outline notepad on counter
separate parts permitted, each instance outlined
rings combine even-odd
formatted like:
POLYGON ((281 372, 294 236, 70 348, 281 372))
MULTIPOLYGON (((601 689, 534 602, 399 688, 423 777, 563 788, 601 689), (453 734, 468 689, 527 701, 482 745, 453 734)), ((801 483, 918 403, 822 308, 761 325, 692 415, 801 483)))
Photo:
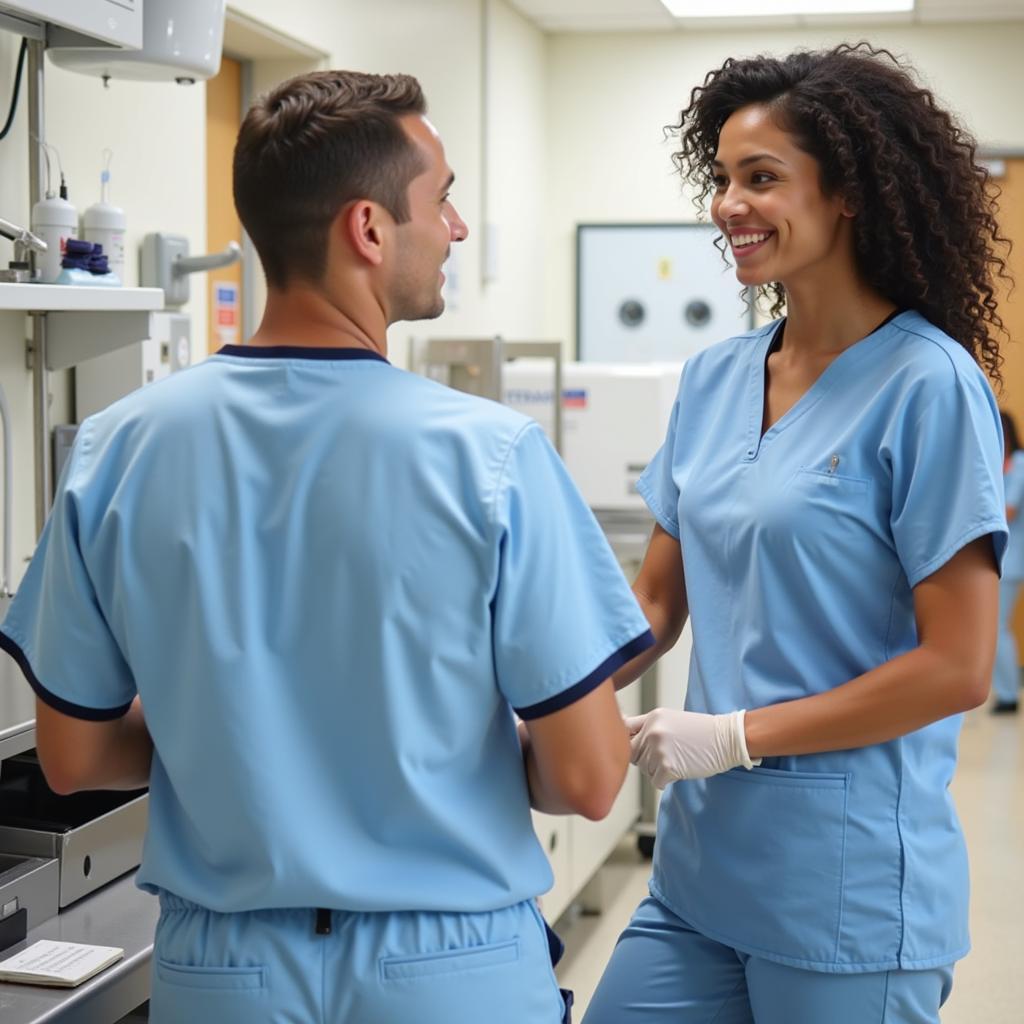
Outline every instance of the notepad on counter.
POLYGON ((120 948, 49 940, 40 940, 13 956, 0 962, 0 981, 16 982, 28 984, 65 987, 75 987, 124 957, 124 950, 120 948))

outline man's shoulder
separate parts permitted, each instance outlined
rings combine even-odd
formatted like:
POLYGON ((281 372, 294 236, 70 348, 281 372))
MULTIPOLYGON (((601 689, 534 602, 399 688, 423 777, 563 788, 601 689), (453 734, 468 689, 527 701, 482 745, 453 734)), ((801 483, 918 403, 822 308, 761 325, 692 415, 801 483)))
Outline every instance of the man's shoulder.
POLYGON ((109 438, 140 425, 150 425, 162 419, 179 420, 190 415, 201 401, 210 381, 213 362, 203 362, 184 369, 132 391, 90 416, 83 425, 88 424, 93 439, 109 438))
MULTIPOLYGON (((450 444, 457 441, 475 448, 506 447, 534 420, 500 403, 462 392, 412 372, 393 367, 383 367, 390 372, 361 380, 357 388, 337 391, 337 398, 314 403, 328 417, 320 420, 318 429, 337 430, 340 436, 371 435, 417 449, 436 443, 450 444)), ((202 430, 240 400, 251 403, 257 395, 251 389, 238 394, 230 381, 234 369, 220 360, 211 359, 136 390, 88 419, 93 444, 98 447, 131 437, 138 440, 188 436, 193 430, 202 430)), ((268 392, 268 425, 276 420, 285 396, 268 392)), ((327 375, 323 386, 333 394, 339 379, 327 375)), ((308 389, 294 399, 301 405, 310 399, 308 389)))
POLYGON ((497 401, 464 392, 408 371, 401 371, 395 375, 394 389, 410 402, 409 411, 439 424, 449 423, 454 428, 506 436, 518 434, 526 425, 535 422, 530 417, 497 401))

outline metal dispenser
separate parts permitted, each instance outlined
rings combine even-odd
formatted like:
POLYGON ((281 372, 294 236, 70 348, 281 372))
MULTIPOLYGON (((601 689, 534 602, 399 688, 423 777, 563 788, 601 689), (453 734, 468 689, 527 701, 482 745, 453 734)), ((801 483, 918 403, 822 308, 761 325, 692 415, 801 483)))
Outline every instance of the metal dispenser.
POLYGON ((552 411, 553 415, 553 445, 561 455, 563 445, 562 388, 562 345, 558 342, 510 342, 497 337, 481 339, 429 339, 419 349, 412 343, 410 353, 410 366, 422 374, 461 391, 500 402, 504 400, 503 374, 506 363, 519 358, 547 358, 553 361, 552 411))

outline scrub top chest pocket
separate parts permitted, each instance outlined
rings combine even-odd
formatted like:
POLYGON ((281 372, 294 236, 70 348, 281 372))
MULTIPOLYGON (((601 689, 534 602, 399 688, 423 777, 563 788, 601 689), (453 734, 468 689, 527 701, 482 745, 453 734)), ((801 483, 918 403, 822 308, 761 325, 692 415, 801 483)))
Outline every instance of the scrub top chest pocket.
POLYGON ((801 467, 793 476, 790 486, 784 494, 783 500, 789 499, 792 503, 791 513, 796 520, 812 525, 816 529, 825 528, 829 519, 840 518, 867 527, 870 511, 869 504, 872 496, 873 482, 869 478, 816 467, 801 467))
POLYGON ((830 561, 838 555, 845 564, 847 557, 859 562, 867 542, 869 547, 878 531, 879 510, 873 506, 878 496, 876 483, 865 476, 831 470, 828 456, 811 464, 770 457, 775 453, 765 453, 763 459, 747 466, 741 486, 744 495, 729 511, 736 516, 735 537, 747 537, 752 546, 764 553, 806 552, 830 561))

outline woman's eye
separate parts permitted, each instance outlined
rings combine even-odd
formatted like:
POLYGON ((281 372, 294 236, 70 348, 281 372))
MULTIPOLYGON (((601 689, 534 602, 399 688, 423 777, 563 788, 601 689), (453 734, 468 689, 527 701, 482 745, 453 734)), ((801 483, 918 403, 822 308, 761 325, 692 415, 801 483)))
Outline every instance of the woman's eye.
POLYGON ((774 180, 772 175, 766 172, 755 172, 751 177, 752 184, 765 184, 774 180))
POLYGON ((728 183, 726 178, 721 175, 714 175, 711 180, 714 187, 718 192, 726 188, 728 183))

